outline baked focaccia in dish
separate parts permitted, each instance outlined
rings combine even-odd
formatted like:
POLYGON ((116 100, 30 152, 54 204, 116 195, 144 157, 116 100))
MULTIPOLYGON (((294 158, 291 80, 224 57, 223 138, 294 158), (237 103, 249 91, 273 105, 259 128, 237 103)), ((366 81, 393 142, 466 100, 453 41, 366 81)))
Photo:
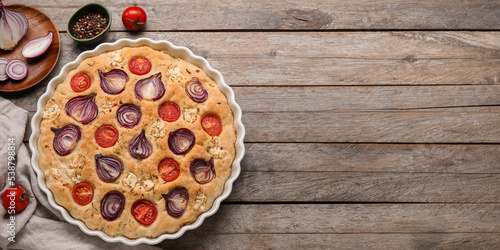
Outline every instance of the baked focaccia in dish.
POLYGON ((222 192, 226 181, 231 174, 231 168, 235 155, 235 145, 236 135, 233 123, 233 115, 226 98, 217 85, 201 68, 161 51, 144 46, 140 47, 127 47, 83 60, 77 68, 69 72, 45 106, 40 128, 39 151, 39 167, 44 172, 46 184, 53 194, 55 201, 69 212, 71 216, 84 222, 89 229, 102 231, 110 236, 124 236, 130 239, 145 237, 154 238, 166 233, 175 233, 184 225, 191 223, 201 214, 211 208, 214 201, 222 192))

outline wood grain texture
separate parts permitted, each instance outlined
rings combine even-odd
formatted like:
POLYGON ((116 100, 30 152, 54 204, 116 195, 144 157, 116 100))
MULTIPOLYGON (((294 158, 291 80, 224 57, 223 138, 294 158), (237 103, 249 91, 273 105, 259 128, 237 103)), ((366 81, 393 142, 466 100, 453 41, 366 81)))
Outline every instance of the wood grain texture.
MULTIPOLYGON (((472 1, 446 0, 437 2, 432 0, 416 1, 369 1, 357 0, 348 2, 340 0, 320 1, 321 0, 304 1, 294 0, 290 1, 270 2, 262 0, 249 2, 240 0, 236 1, 195 2, 183 0, 165 2, 160 0, 152 0, 138 4, 148 12, 148 23, 145 29, 150 31, 161 30, 229 30, 324 30, 349 29, 498 29, 500 25, 500 3, 494 0, 472 1)), ((21 0, 20 3, 29 4, 40 9, 46 13, 57 23, 60 30, 65 30, 65 22, 79 6, 93 1, 87 0, 71 3, 65 1, 33 2, 29 0, 21 0)), ((126 7, 130 5, 130 1, 121 0, 110 2, 101 0, 96 2, 103 3, 113 14, 112 31, 120 31, 125 30, 120 19, 120 15, 126 7)))
POLYGON ((334 234, 317 233, 313 234, 208 234, 197 234, 188 232, 178 240, 163 241, 162 243, 157 245, 163 249, 194 249, 198 250, 205 249, 274 249, 278 250, 301 249, 399 249, 403 250, 412 249, 496 249, 500 243, 500 233, 430 233, 408 234, 350 234, 346 233, 334 234))

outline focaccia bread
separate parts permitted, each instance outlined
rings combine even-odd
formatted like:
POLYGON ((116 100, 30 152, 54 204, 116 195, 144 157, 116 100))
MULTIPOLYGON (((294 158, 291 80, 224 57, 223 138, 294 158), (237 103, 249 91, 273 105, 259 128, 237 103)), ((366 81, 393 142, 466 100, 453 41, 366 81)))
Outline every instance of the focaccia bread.
POLYGON ((44 174, 47 186, 51 191, 57 204, 65 208, 75 219, 83 221, 89 229, 102 231, 110 236, 124 236, 130 239, 145 237, 153 238, 166 233, 174 233, 183 226, 196 220, 200 214, 210 209, 214 201, 222 192, 226 181, 231 174, 231 168, 235 155, 235 143, 236 135, 233 123, 233 115, 226 98, 217 85, 201 68, 163 52, 146 47, 128 47, 83 60, 78 67, 70 72, 44 107, 43 119, 40 126, 39 153, 39 165, 44 174), (164 109, 166 103, 175 103, 178 108, 164 109))

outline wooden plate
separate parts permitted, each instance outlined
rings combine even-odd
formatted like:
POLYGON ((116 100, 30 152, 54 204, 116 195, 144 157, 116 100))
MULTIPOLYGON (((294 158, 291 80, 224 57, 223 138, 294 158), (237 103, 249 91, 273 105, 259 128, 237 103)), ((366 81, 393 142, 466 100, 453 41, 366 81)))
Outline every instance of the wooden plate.
POLYGON ((0 81, 0 92, 13 92, 23 90, 32 87, 44 79, 53 69, 58 59, 60 52, 60 37, 57 29, 52 20, 39 10, 30 6, 17 4, 10 5, 6 5, 7 8, 20 12, 25 15, 29 22, 29 27, 27 32, 14 49, 10 51, 0 49, 0 57, 4 57, 10 60, 17 59, 24 61, 28 67, 28 73, 27 77, 20 81, 16 81, 9 79, 5 81, 0 81), (35 38, 47 35, 49 31, 53 31, 53 41, 46 53, 38 58, 28 59, 24 58, 21 53, 23 46, 29 41, 35 38))

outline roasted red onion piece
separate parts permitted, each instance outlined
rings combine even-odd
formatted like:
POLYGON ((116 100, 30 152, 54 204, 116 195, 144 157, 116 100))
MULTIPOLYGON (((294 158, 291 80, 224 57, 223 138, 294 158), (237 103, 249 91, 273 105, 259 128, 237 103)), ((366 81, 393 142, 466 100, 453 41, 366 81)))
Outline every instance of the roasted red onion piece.
POLYGON ((207 162, 206 162, 202 159, 195 159, 190 165, 190 171, 193 177, 197 182, 201 184, 205 184, 211 182, 216 176, 216 174, 214 166, 214 158, 209 158, 211 159, 207 162))
POLYGON ((165 88, 163 83, 161 80, 161 73, 156 73, 158 74, 152 75, 147 78, 139 80, 135 86, 135 92, 136 96, 139 100, 143 100, 143 99, 151 101, 155 101, 161 98, 165 93, 165 88))
POLYGON ((22 50, 22 55, 27 58, 34 58, 42 55, 47 51, 51 44, 53 40, 53 35, 52 31, 49 31, 47 35, 33 39, 24 45, 23 49, 22 50))
POLYGON ((184 212, 189 200, 189 195, 187 189, 183 187, 178 186, 170 190, 168 194, 162 194, 163 197, 166 201, 166 209, 169 215, 176 218, 181 216, 184 212))
POLYGON ((53 147, 56 153, 62 156, 70 154, 74 149, 77 145, 81 137, 81 132, 80 128, 76 125, 72 124, 69 124, 58 129, 56 128, 50 128, 55 134, 53 141, 53 147))
POLYGON ((119 157, 113 156, 105 156, 101 154, 97 154, 99 155, 95 155, 96 165, 96 170, 97 174, 101 180, 108 183, 112 182, 118 178, 122 172, 124 167, 122 162, 119 157))
POLYGON ((107 93, 112 95, 116 95, 122 92, 125 88, 125 86, 129 79, 127 73, 124 71, 120 69, 114 69, 106 73, 101 72, 103 71, 98 70, 98 72, 100 76, 100 85, 103 91, 107 93))
POLYGON ((75 97, 66 103, 65 108, 67 115, 84 124, 88 124, 96 118, 98 114, 98 108, 95 102, 96 93, 92 93, 87 96, 81 96, 75 97))
POLYGON ((188 129, 184 128, 181 128, 177 130, 169 133, 168 144, 170 149, 173 153, 177 155, 181 155, 186 153, 194 146, 195 140, 195 136, 193 132, 188 129))
POLYGON ((101 201, 100 208, 102 217, 106 220, 108 221, 112 221, 118 218, 122 212, 123 211, 125 202, 125 198, 123 194, 117 191, 109 191, 104 197, 101 201))
POLYGON ((142 129, 141 133, 133 139, 131 141, 129 145, 129 151, 131 155, 135 158, 140 159, 144 159, 148 157, 152 152, 152 145, 146 137, 145 135, 145 131, 146 130, 142 129))
POLYGON ((142 115, 141 109, 136 105, 135 104, 127 103, 128 104, 124 104, 118 108, 117 113, 117 117, 118 121, 121 125, 122 126, 126 128, 131 128, 135 126, 140 122, 142 115))
POLYGON ((194 76, 191 80, 186 83, 185 88, 187 95, 194 101, 200 103, 204 102, 207 98, 208 97, 208 93, 199 80, 195 77, 194 76))

